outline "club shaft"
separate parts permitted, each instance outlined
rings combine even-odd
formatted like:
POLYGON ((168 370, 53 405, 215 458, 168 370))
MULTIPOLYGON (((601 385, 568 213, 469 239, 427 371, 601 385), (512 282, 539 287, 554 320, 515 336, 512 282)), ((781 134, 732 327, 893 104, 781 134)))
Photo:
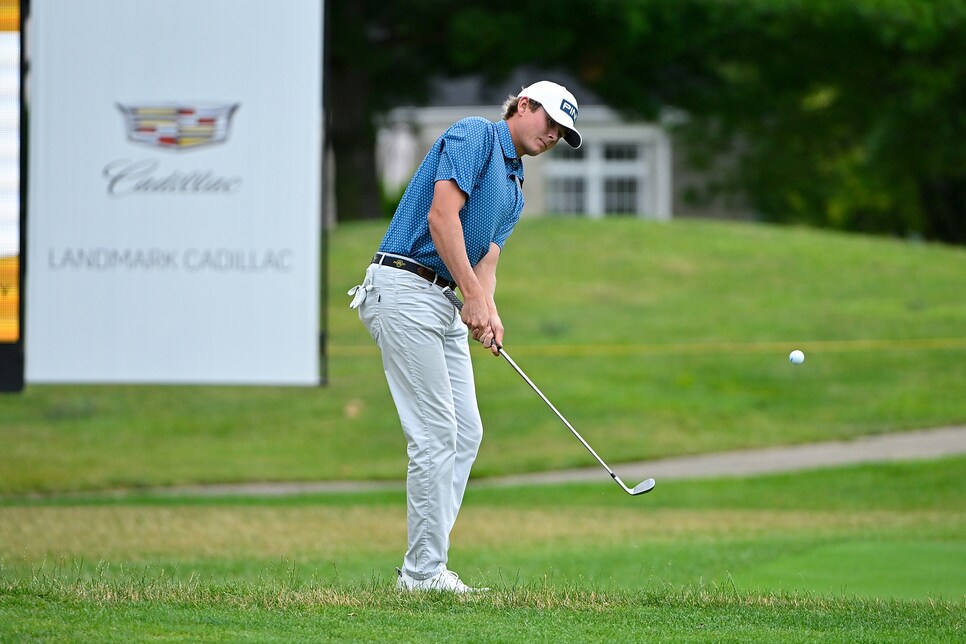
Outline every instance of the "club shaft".
POLYGON ((609 474, 616 479, 616 476, 611 469, 563 415, 515 362, 505 350, 501 347, 499 350, 500 354, 507 362, 555 414, 560 420, 573 434, 580 442, 594 457, 609 474))
MULTIPOLYGON (((542 392, 537 386, 513 360, 503 347, 498 347, 499 353, 506 361, 555 414, 589 452, 620 486, 629 492, 627 487, 571 424, 542 392)), ((456 307, 457 311, 462 311, 463 303, 450 288, 446 288, 442 291, 449 301, 456 307)))

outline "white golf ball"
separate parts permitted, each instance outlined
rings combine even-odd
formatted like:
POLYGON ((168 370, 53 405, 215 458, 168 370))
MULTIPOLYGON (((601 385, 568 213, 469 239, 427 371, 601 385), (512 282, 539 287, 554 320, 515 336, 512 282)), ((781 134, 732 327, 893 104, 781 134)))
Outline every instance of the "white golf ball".
POLYGON ((799 350, 793 350, 789 355, 789 361, 794 364, 802 364, 805 359, 804 353, 799 350))

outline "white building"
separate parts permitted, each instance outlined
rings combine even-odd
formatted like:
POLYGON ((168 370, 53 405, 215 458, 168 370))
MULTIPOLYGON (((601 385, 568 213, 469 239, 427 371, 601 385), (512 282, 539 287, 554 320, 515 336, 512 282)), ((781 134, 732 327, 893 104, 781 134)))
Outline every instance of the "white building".
MULTIPOLYGON (((669 135, 658 126, 642 122, 628 122, 571 81, 558 81, 574 91, 580 105, 577 124, 582 136, 582 146, 575 150, 562 143, 546 154, 524 158, 525 175, 524 194, 526 203, 523 216, 547 214, 598 218, 608 216, 632 216, 666 221, 672 217, 672 145, 669 135)), ((506 92, 485 87, 477 78, 463 81, 441 85, 433 107, 399 107, 390 112, 378 134, 377 160, 384 185, 389 192, 401 192, 426 152, 445 129, 462 117, 482 116, 491 120, 499 120, 502 101, 530 82, 508 83, 506 92)), ((530 74, 534 80, 545 78, 556 80, 553 75, 530 74)))

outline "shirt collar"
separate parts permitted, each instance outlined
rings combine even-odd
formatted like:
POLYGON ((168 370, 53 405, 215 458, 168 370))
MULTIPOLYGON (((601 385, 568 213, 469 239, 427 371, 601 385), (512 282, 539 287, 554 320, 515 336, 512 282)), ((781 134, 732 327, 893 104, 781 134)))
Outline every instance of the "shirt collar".
POLYGON ((517 174, 522 181, 523 175, 523 166, 522 159, 517 157, 515 146, 506 120, 500 120, 496 125, 497 135, 506 161, 509 168, 514 171, 513 174, 517 174))
POLYGON ((506 120, 502 120, 497 123, 497 130, 498 136, 503 152, 505 158, 510 159, 517 159, 517 155, 508 124, 506 120))

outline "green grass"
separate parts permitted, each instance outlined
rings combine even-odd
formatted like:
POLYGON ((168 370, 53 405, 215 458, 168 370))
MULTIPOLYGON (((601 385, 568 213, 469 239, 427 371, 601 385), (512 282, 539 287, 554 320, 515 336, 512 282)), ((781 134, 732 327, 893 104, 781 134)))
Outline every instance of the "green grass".
POLYGON ((966 567, 966 544, 959 542, 934 542, 905 538, 900 535, 893 540, 872 542, 868 541, 833 543, 796 555, 783 557, 746 570, 745 575, 749 582, 744 586, 772 590, 803 587, 819 589, 825 593, 864 596, 882 595, 926 599, 937 596, 937 588, 948 589, 943 595, 951 600, 963 595, 955 591, 964 587, 961 578, 966 567), (882 566, 883 562, 890 562, 888 566, 882 566))
POLYGON ((629 499, 606 482, 520 489, 471 487, 455 532, 451 562, 470 582, 490 585, 490 594, 469 598, 400 595, 392 591, 392 569, 400 559, 405 536, 404 499, 399 492, 239 498, 175 498, 153 494, 7 500, 0 507, 0 641, 46 637, 61 640, 209 640, 598 641, 602 638, 624 641, 961 641, 966 625, 966 582, 961 574, 966 558, 966 456, 941 460, 873 465, 747 478, 666 482, 645 498, 629 499))
MULTIPOLYGON (((864 544, 887 550, 903 545, 928 557, 944 551, 953 573, 966 550, 963 534, 966 521, 966 456, 938 460, 872 465, 745 478, 663 482, 648 496, 630 500, 607 482, 509 489, 471 486, 454 535, 454 560, 466 574, 487 580, 556 581, 567 586, 580 578, 594 584, 618 588, 684 586, 710 582, 751 589, 754 571, 805 556, 830 559, 829 569, 848 570, 855 579, 874 579, 883 571, 841 565, 838 548, 864 544)), ((261 497, 173 497, 155 494, 12 500, 0 504, 0 559, 21 575, 32 568, 81 562, 160 567, 183 576, 235 574, 250 578, 286 562, 329 583, 358 583, 375 577, 388 581, 406 535, 403 491, 379 492, 261 497)), ((962 575, 949 575, 949 585, 935 584, 928 595, 912 590, 867 594, 876 599, 962 598, 966 593, 962 575)), ((841 589, 790 579, 790 590, 839 594, 841 589)))
POLYGON ((2 598, 0 636, 11 639, 54 638, 58 641, 310 641, 571 642, 628 641, 895 642, 955 642, 963 633, 962 613, 947 606, 811 598, 798 596, 756 596, 701 590, 674 593, 623 592, 604 594, 587 590, 553 591, 538 588, 494 592, 484 598, 462 598, 433 595, 407 596, 367 589, 335 592, 324 589, 272 588, 242 584, 227 588, 196 584, 192 587, 119 588, 110 584, 87 584, 82 587, 83 598, 77 598, 77 585, 52 583, 53 588, 42 597, 16 590, 2 598))
MULTIPOLYGON (((963 249, 798 229, 688 221, 670 223, 539 219, 523 221, 508 243, 500 266, 498 298, 512 356, 581 432, 611 463, 736 448, 796 443, 966 422, 966 369, 966 253, 963 249), (808 357, 800 368, 787 364, 790 349, 802 348, 808 357)), ((328 386, 320 388, 89 386, 29 386, 22 395, 0 397, 0 495, 189 483, 265 480, 403 479, 405 470, 404 444, 375 348, 348 305, 344 292, 359 279, 385 228, 380 223, 339 226, 329 237, 328 386)), ((594 464, 509 366, 480 348, 474 353, 486 437, 473 475, 478 477, 594 464)))
MULTIPOLYGON (((266 497, 173 497, 148 488, 166 484, 270 480, 403 479, 405 449, 375 349, 344 298, 381 236, 383 223, 339 227, 330 238, 329 385, 323 388, 29 386, 22 395, 0 397, 0 641, 582 641, 953 642, 966 640, 966 456, 739 478, 661 482, 648 496, 631 499, 609 482, 513 488, 484 486, 486 476, 595 464, 589 456, 503 361, 476 350, 477 379, 487 434, 453 538, 451 564, 468 582, 493 587, 483 596, 400 595, 391 586, 406 541, 405 500, 402 490, 266 497)), ((512 355, 616 470, 626 460, 849 437, 966 422, 966 253, 961 249, 776 227, 692 222, 544 220, 523 221, 501 260, 499 300, 512 355), (794 368, 785 359, 792 347, 805 350, 806 364, 794 368)))

